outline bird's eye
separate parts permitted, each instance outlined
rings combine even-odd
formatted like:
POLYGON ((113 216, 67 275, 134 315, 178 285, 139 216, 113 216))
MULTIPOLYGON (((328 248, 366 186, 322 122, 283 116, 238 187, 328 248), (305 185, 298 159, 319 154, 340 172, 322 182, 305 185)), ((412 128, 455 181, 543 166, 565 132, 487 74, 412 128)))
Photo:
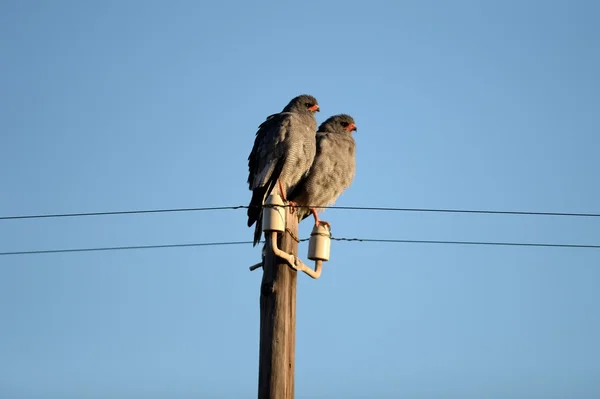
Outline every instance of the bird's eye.
POLYGON ((344 127, 344 128, 349 126, 349 123, 347 122, 341 122, 342 127, 344 127))
POLYGON ((306 105, 305 106, 308 108, 309 108, 311 107, 315 105, 313 104, 308 102, 304 104, 306 105))

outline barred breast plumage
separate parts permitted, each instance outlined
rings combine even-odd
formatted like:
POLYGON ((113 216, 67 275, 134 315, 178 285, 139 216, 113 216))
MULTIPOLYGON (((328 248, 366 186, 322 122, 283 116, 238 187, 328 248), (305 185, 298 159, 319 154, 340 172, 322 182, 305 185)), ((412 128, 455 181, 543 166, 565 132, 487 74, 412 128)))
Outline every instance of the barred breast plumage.
POLYGON ((303 206, 310 206, 313 210, 306 208, 299 208, 298 213, 300 220, 306 218, 314 209, 315 219, 319 220, 315 213, 321 211, 323 207, 334 204, 337 199, 351 184, 355 175, 356 166, 355 155, 355 143, 352 132, 357 130, 353 118, 348 115, 340 114, 331 117, 321 124, 317 133, 317 152, 312 165, 308 173, 290 194, 289 199, 303 206))

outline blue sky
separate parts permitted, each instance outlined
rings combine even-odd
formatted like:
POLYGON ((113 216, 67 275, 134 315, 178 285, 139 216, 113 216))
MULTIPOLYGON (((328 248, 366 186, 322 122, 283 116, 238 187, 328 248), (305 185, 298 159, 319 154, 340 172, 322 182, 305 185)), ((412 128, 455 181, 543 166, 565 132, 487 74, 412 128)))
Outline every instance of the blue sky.
MULTIPOLYGON (((258 125, 298 93, 313 93, 320 101, 319 122, 336 113, 349 113, 357 120, 357 173, 353 185, 338 201, 337 205, 576 212, 600 212, 599 104, 600 94, 599 5, 592 1, 382 1, 274 2, 128 1, 2 1, 0 11, 0 216, 31 214, 232 205, 248 204, 246 160, 258 125)), ((299 277, 297 312, 296 398, 595 398, 600 396, 599 250, 348 243, 335 241, 321 280, 299 277)), ((236 246, 0 257, 0 393, 3 398, 252 398, 257 394, 260 271, 246 269, 261 258, 259 248, 236 246)), ((251 240, 243 210, 215 212, 0 221, 0 251, 251 240)), ((323 214, 337 237, 600 244, 600 220, 581 218, 367 212, 328 210, 323 214)), ((311 222, 304 222, 299 231, 307 237, 311 222)))

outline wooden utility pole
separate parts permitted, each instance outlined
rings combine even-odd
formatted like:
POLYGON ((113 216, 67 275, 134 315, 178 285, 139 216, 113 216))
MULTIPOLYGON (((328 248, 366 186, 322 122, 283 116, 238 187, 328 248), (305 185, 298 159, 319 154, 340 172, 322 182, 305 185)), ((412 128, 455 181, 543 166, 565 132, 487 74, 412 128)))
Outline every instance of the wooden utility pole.
MULTIPOLYGON (((260 341, 258 399, 294 399, 295 344, 296 316, 296 292, 297 272, 286 263, 274 255, 271 249, 268 238, 266 256, 264 260, 260 300, 260 341)), ((290 213, 292 208, 286 207, 286 231, 278 238, 278 248, 290 254, 298 254, 298 243, 295 239, 298 235, 298 224, 297 215, 290 213)))

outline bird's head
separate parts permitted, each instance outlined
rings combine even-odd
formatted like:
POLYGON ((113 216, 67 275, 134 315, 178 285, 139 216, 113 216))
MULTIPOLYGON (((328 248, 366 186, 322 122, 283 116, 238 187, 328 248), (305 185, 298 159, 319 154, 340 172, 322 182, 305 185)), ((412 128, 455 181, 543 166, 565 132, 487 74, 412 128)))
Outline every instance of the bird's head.
POLYGON ((293 98, 283 110, 283 112, 309 113, 313 114, 320 111, 318 102, 315 97, 310 95, 304 94, 293 98))
POLYGON ((340 114, 332 116, 323 122, 319 127, 318 132, 346 133, 350 132, 357 131, 357 128, 354 119, 350 115, 344 114, 340 114))

